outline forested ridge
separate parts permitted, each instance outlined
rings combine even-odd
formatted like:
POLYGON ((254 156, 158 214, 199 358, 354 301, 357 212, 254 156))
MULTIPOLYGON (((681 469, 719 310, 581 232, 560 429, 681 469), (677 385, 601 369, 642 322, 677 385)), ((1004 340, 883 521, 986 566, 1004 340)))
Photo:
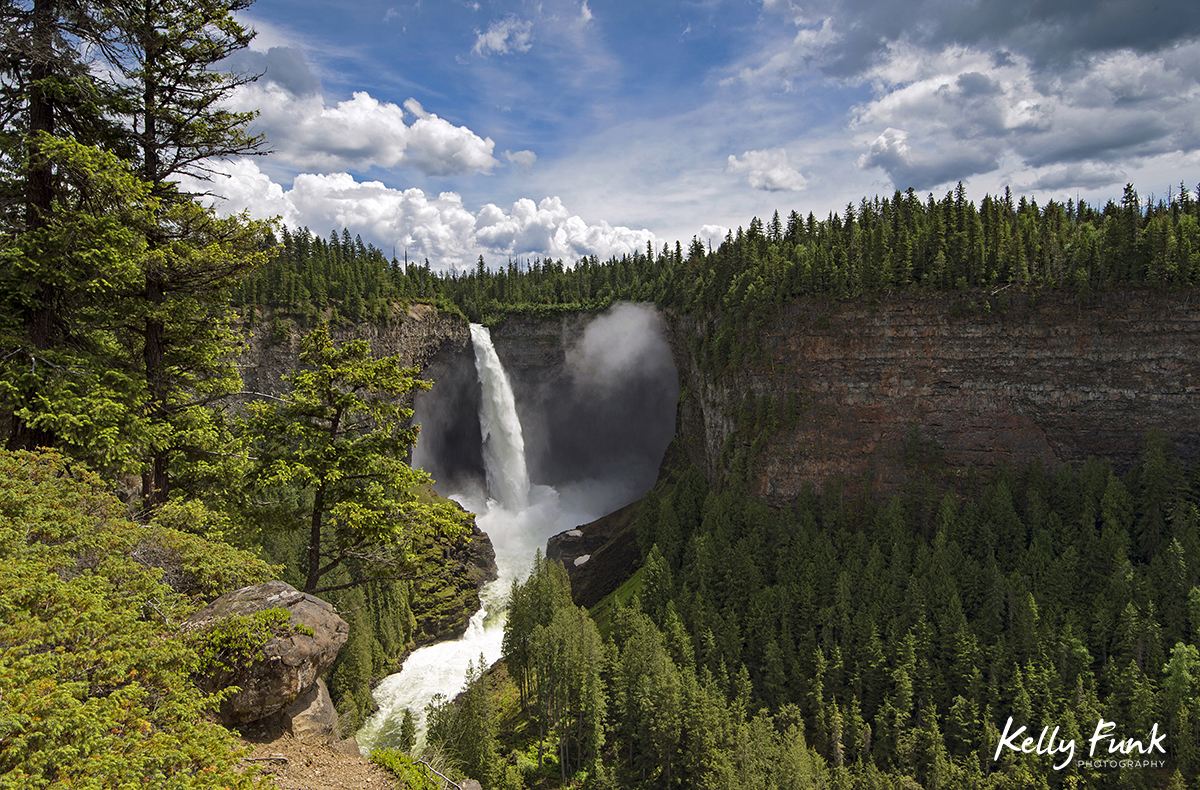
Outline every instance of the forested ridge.
POLYGON ((618 300, 651 301, 668 308, 732 318, 731 323, 760 322, 780 304, 797 296, 823 294, 834 298, 907 289, 972 293, 1012 286, 1027 289, 1066 289, 1079 294, 1119 287, 1183 287, 1200 280, 1200 202, 1183 183, 1165 199, 1143 201, 1131 184, 1120 198, 1097 208, 1084 203, 1048 201, 1044 206, 1022 195, 986 196, 977 204, 967 199, 961 183, 939 200, 930 193, 924 201, 912 190, 861 201, 823 219, 793 211, 783 220, 777 211, 768 223, 756 218, 717 242, 693 238, 686 249, 678 242, 602 261, 590 256, 572 262, 537 258, 478 264, 468 270, 439 272, 426 262, 392 260, 346 230, 331 232, 327 240, 304 229, 283 232, 280 252, 239 287, 234 298, 239 305, 279 308, 311 322, 318 316, 334 314, 347 320, 386 320, 392 300, 424 300, 459 310, 473 321, 491 323, 510 313, 550 314, 561 311, 601 309, 618 300))

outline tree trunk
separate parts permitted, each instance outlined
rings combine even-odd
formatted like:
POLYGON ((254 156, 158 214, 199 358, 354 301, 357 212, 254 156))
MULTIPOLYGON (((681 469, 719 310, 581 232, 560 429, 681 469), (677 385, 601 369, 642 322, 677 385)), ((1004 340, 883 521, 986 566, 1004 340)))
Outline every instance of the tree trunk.
MULTIPOLYGON (((165 380, 164 323, 159 315, 152 315, 146 318, 143 341, 143 358, 150 400, 149 411, 152 420, 156 422, 166 419, 166 410, 167 389, 165 380)), ((169 492, 167 452, 166 448, 153 448, 143 475, 143 500, 147 510, 152 510, 166 502, 169 492)), ((165 302, 161 278, 152 273, 148 273, 144 296, 151 310, 155 310, 165 302)))
MULTIPOLYGON (((55 28, 58 15, 57 0, 35 0, 32 14, 29 106, 28 110, 29 160, 26 173, 25 196, 25 215, 26 233, 48 226, 53 204, 53 167, 37 147, 41 133, 53 134, 55 130, 55 110, 52 90, 44 83, 53 76, 55 28)), ((56 288, 40 280, 35 287, 33 301, 24 308, 22 317, 27 342, 36 352, 52 348, 58 341, 58 322, 56 312, 56 288)), ((50 430, 32 427, 14 415, 8 449, 32 449, 53 444, 56 438, 50 430)), ((36 390, 24 393, 24 401, 31 402, 37 397, 36 390)), ((30 354, 31 370, 36 371, 36 357, 30 354)))
MULTIPOLYGON (((35 0, 33 8, 31 38, 32 49, 30 74, 31 86, 29 95, 28 130, 31 141, 35 142, 40 133, 53 134, 55 130, 55 118, 53 94, 45 83, 53 74, 55 28, 58 15, 57 0, 35 0)), ((26 224, 28 230, 40 229, 48 223, 53 197, 52 167, 41 153, 35 150, 30 152, 26 189, 26 224)))
MULTIPOLYGON (((147 271, 144 297, 152 313, 146 318, 143 341, 143 358, 150 402, 149 407, 151 419, 155 422, 165 421, 167 414, 167 389, 164 341, 164 319, 158 312, 165 301, 163 277, 158 271, 147 271)), ((154 193, 158 194, 162 176, 159 172, 159 158, 156 117, 157 109, 157 75, 158 45, 150 6, 148 2, 144 8, 142 39, 144 58, 143 112, 141 142, 143 159, 142 179, 151 184, 154 193)), ((166 448, 152 448, 143 477, 143 500, 147 511, 151 511, 165 503, 169 494, 169 474, 166 448)), ((162 240, 156 228, 147 239, 151 249, 162 246, 162 240)))
POLYGON ((314 498, 313 510, 310 521, 310 537, 308 545, 307 573, 304 591, 311 594, 317 589, 320 576, 320 558, 322 515, 325 495, 325 487, 322 483, 317 489, 314 498))

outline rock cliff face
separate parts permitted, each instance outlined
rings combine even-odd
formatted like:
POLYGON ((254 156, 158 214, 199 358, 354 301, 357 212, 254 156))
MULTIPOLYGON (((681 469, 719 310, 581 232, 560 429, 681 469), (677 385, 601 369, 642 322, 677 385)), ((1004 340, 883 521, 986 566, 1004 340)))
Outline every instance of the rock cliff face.
MULTIPOLYGON (((470 353, 470 339, 467 322, 459 317, 440 313, 430 305, 412 304, 401 321, 388 326, 364 325, 334 328, 331 332, 334 341, 340 344, 352 339, 366 339, 376 356, 399 355, 407 364, 423 368, 440 352, 450 350, 470 353)), ((276 395, 284 389, 280 378, 294 368, 300 352, 300 342, 303 332, 288 324, 276 331, 271 320, 259 320, 246 337, 246 347, 239 360, 244 390, 276 395)))
POLYGON ((486 583, 497 578, 498 574, 494 549, 488 536, 473 523, 469 540, 455 542, 444 538, 428 539, 419 553, 440 563, 440 573, 414 583, 417 591, 410 604, 416 624, 413 637, 416 647, 457 638, 467 631, 470 619, 481 607, 480 591, 486 583))
POLYGON ((703 326, 693 318, 670 317, 670 340, 683 387, 676 435, 691 460, 714 482, 722 473, 722 451, 747 392, 770 396, 780 407, 791 397, 797 407, 793 426, 770 439, 750 470, 751 492, 779 505, 795 498, 807 481, 817 486, 840 475, 851 489, 886 493, 905 479, 905 444, 914 427, 924 441, 939 444, 950 467, 1016 465, 1039 457, 1051 466, 1103 455, 1121 469, 1137 461, 1142 436, 1150 427, 1164 430, 1178 455, 1193 461, 1200 453, 1200 293, 1128 292, 1099 295, 1084 303, 1064 294, 995 296, 986 309, 983 298, 952 294, 911 294, 850 300, 800 299, 764 328, 765 349, 722 377, 701 370, 695 351, 703 326))

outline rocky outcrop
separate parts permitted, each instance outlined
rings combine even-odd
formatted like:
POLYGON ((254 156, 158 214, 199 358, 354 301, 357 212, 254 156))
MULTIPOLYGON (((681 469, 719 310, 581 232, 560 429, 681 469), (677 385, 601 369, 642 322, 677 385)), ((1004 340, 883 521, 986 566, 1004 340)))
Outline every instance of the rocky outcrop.
POLYGON ((634 528, 641 499, 595 521, 558 534, 548 539, 546 559, 563 563, 571 581, 572 597, 577 605, 588 607, 594 606, 619 587, 642 561, 634 528))
POLYGON ((198 678, 197 683, 204 692, 211 693, 236 685, 241 690, 224 700, 219 711, 223 724, 233 725, 259 720, 285 709, 313 687, 321 675, 333 662, 349 634, 349 626, 328 603, 296 589, 282 581, 270 581, 226 593, 190 616, 183 625, 185 631, 199 631, 236 616, 250 616, 260 611, 281 608, 291 613, 290 623, 312 633, 299 632, 270 636, 262 646, 260 655, 229 662, 198 678))
MULTIPOLYGON (((339 344, 351 339, 366 339, 376 357, 398 355, 406 365, 424 368, 441 350, 457 350, 470 353, 470 338, 467 322, 460 317, 440 312, 430 305, 412 303, 403 314, 395 316, 392 323, 385 325, 366 324, 350 326, 336 326, 331 329, 332 339, 339 344)), ((238 360, 245 391, 277 395, 284 390, 282 376, 291 372, 296 366, 300 351, 300 340, 306 332, 285 316, 261 315, 245 336, 246 345, 238 360)))
POLYGON ((440 573, 417 581, 411 606, 416 625, 414 640, 416 647, 459 637, 467 630, 471 616, 481 608, 480 591, 485 584, 498 576, 494 549, 488 537, 472 521, 472 530, 468 540, 453 541, 439 536, 421 552, 423 557, 434 559, 440 553, 440 573))
POLYGON ((1117 292, 1082 301, 1069 294, 908 294, 841 301, 812 297, 793 302, 761 330, 762 348, 738 368, 719 375, 701 369, 696 352, 705 325, 692 317, 671 316, 671 342, 685 395, 680 405, 676 437, 689 457, 714 483, 726 472, 723 452, 747 393, 770 397, 780 409, 791 400, 795 411, 791 427, 774 436, 758 456, 750 472, 750 492, 779 505, 794 499, 806 482, 820 488, 826 480, 842 477, 850 489, 888 493, 907 478, 906 443, 918 436, 923 444, 940 448, 948 467, 1018 465, 1038 457, 1049 465, 1081 462, 1091 455, 1107 457, 1120 469, 1136 462, 1144 433, 1152 427, 1166 431, 1175 453, 1190 461, 1200 454, 1200 302, 1191 306, 1189 292, 1117 292))
POLYGON ((339 721, 337 713, 323 679, 319 679, 279 713, 283 724, 294 738, 301 740, 317 738, 329 738, 336 733, 339 721))

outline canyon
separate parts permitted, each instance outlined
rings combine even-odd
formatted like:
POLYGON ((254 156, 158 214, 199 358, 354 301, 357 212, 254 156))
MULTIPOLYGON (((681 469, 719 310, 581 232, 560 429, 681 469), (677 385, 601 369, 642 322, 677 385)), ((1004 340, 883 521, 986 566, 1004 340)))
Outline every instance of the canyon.
MULTIPOLYGON (((579 350, 588 327, 604 314, 565 313, 553 318, 511 317, 491 329, 496 352, 511 377, 526 437, 532 481, 552 486, 599 471, 597 458, 627 465, 618 450, 623 443, 673 447, 672 454, 696 465, 712 485, 722 485, 738 452, 748 455, 747 491, 776 507, 787 506, 808 484, 820 491, 828 481, 840 480, 845 492, 886 496, 900 488, 913 472, 911 449, 915 440, 949 470, 1017 467, 1036 459, 1049 468, 1100 455, 1121 471, 1137 461, 1146 430, 1162 429, 1176 455, 1192 463, 1200 454, 1200 308, 1190 304, 1190 291, 1133 290, 1096 294, 1086 300, 1067 293, 907 293, 838 300, 811 298, 788 303, 759 332, 755 348, 737 364, 719 372, 706 367, 701 349, 712 320, 658 311, 655 323, 671 352, 614 389, 600 380, 581 380, 579 350), (767 400, 788 417, 750 452, 754 433, 738 429, 746 403, 767 400), (585 395, 604 418, 575 419, 575 405, 585 395)), ((429 471, 446 486, 483 473, 478 422, 479 399, 467 321, 414 304, 400 322, 388 327, 343 328, 340 340, 359 332, 378 354, 399 354, 435 382, 422 409, 440 414, 424 426, 429 471)), ((297 356, 298 332, 274 343, 261 322, 243 359, 247 389, 274 390, 297 356)), ((642 341, 613 332, 604 342, 615 348, 642 341)), ((447 633, 465 628, 465 618, 438 628, 447 633)), ((624 493, 627 502, 645 490, 624 493)))
POLYGON ((1191 292, 1126 291, 1095 295, 1085 300, 1066 293, 977 295, 912 293, 847 300, 801 299, 787 305, 760 333, 760 352, 737 369, 718 376, 704 370, 694 351, 703 328, 694 317, 668 317, 670 339, 685 396, 680 403, 676 436, 687 456, 715 484, 723 473, 722 449, 736 428, 736 417, 748 393, 795 405, 794 424, 770 437, 749 470, 749 492, 778 507, 795 498, 807 482, 820 490, 825 482, 841 477, 849 489, 887 495, 906 480, 905 445, 914 430, 924 443, 940 446, 949 469, 1015 467, 1039 458, 1049 469, 1064 463, 1078 465, 1091 455, 1107 458, 1121 471, 1137 461, 1145 432, 1155 427, 1165 432, 1175 454, 1191 463, 1200 453, 1200 305, 1190 305, 1191 292))

